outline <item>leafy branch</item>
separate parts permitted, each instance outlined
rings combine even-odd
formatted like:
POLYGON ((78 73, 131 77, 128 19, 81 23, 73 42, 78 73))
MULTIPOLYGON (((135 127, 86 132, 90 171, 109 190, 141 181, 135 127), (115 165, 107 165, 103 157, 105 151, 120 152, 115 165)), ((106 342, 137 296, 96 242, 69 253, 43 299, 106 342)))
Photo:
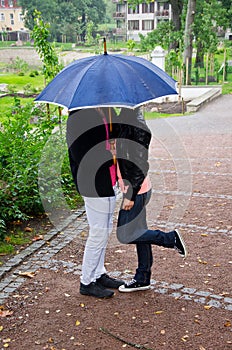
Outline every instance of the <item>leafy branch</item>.
POLYGON ((49 82, 52 79, 56 76, 63 67, 59 62, 59 59, 54 47, 48 40, 50 34, 49 29, 49 24, 44 22, 39 11, 35 10, 34 15, 35 13, 35 24, 32 33, 32 37, 34 41, 35 48, 39 56, 43 63, 43 74, 45 78, 45 83, 49 82))

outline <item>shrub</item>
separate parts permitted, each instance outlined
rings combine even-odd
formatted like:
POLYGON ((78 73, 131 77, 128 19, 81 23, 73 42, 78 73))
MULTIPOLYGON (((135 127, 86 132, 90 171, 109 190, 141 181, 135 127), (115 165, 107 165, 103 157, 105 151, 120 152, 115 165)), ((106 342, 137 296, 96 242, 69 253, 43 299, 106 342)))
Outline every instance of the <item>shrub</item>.
MULTIPOLYGON (((20 104, 19 100, 15 98, 14 106, 12 106, 12 112, 8 114, 2 125, 0 132, 0 142, 2 146, 0 150, 0 212, 0 239, 3 239, 5 225, 12 221, 19 220, 24 220, 31 216, 35 216, 44 212, 43 204, 41 200, 38 182, 38 166, 41 161, 41 157, 44 147, 54 128, 57 124, 58 117, 54 118, 48 119, 47 114, 41 108, 35 107, 34 103, 29 103, 23 107, 20 104), (35 120, 35 124, 30 123, 31 118, 35 120)), ((53 193, 53 188, 52 183, 57 179, 52 176, 47 185, 50 190, 51 200, 56 200, 56 196, 60 196, 60 193, 53 193)), ((71 177, 71 173, 67 165, 64 170, 66 182, 70 185, 71 177)), ((54 167, 50 161, 47 168, 48 173, 54 167)), ((67 157, 66 149, 64 147, 65 155, 67 157)), ((54 143, 53 150, 56 146, 54 143)))

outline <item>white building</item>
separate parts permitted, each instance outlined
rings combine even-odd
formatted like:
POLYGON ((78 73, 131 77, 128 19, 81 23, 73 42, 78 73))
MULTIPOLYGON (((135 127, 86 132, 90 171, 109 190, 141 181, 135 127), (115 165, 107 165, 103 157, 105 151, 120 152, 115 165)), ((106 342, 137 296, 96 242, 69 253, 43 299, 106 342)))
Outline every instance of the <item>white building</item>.
POLYGON ((172 17, 171 5, 165 0, 154 0, 153 2, 140 4, 133 8, 128 6, 127 1, 116 0, 112 0, 116 5, 116 11, 114 14, 114 18, 116 21, 116 35, 123 37, 126 40, 132 39, 136 41, 140 41, 139 33, 145 36, 147 35, 147 33, 157 28, 158 23, 161 21, 170 21, 172 17))

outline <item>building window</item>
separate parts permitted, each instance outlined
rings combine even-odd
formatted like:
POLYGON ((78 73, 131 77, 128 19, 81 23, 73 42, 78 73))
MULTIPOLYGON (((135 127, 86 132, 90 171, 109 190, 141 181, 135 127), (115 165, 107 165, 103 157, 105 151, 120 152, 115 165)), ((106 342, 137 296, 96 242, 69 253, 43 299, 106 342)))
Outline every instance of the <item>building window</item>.
POLYGON ((12 14, 10 14, 10 21, 11 25, 14 25, 14 15, 12 14))
POLYGON ((1 0, 1 7, 5 7, 5 0, 1 0))
POLYGON ((19 13, 19 22, 23 22, 23 14, 21 13, 19 13))
POLYGON ((4 13, 0 13, 0 21, 5 21, 5 17, 4 13))
POLYGON ((152 20, 143 20, 142 23, 142 30, 146 30, 150 31, 148 30, 153 30, 154 28, 154 21, 152 20))
POLYGON ((135 6, 137 7, 128 7, 128 14, 138 14, 139 12, 139 5, 135 6))
POLYGON ((14 0, 9 0, 9 7, 13 7, 14 6, 13 1, 14 0))
POLYGON ((154 13, 154 2, 150 2, 152 3, 143 3, 142 6, 142 13, 154 13))
POLYGON ((129 20, 128 23, 128 30, 139 30, 139 20, 129 20))

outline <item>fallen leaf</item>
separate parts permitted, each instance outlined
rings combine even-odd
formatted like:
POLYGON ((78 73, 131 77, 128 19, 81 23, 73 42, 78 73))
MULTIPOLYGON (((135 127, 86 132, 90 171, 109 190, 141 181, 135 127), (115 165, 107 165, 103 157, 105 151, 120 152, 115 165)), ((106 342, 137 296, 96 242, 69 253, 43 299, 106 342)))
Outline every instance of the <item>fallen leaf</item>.
POLYGON ((219 161, 215 163, 215 167, 220 167, 221 165, 221 161, 220 163, 219 161))
POLYGON ((82 237, 86 237, 87 236, 87 232, 86 231, 82 231, 80 235, 82 237))
POLYGON ((84 303, 80 303, 80 307, 83 307, 81 308, 85 307, 85 304, 84 303))
POLYGON ((164 312, 161 310, 157 311, 155 311, 154 314, 162 314, 164 312))
POLYGON ((30 227, 25 227, 24 231, 27 232, 32 232, 34 230, 30 227))
POLYGON ((212 266, 216 267, 220 267, 221 266, 220 263, 217 263, 212 266))
POLYGON ((77 326, 81 325, 80 324, 80 321, 78 319, 75 324, 77 326))
POLYGON ((207 262, 203 260, 199 259, 198 262, 202 264, 207 264, 207 262))
POLYGON ((160 334, 164 335, 165 334, 165 330, 161 330, 160 333, 160 334))
POLYGON ((207 350, 202 346, 201 347, 200 345, 199 350, 207 350))
POLYGON ((189 336, 188 335, 185 335, 180 339, 185 342, 188 340, 189 336))
POLYGON ((44 236, 43 235, 40 235, 33 237, 32 241, 34 241, 43 240, 44 238, 44 236))
POLYGON ((203 334, 199 332, 200 333, 196 333, 195 336, 199 336, 203 334))
POLYGON ((3 339, 3 343, 6 343, 11 342, 11 339, 9 338, 5 339, 3 339))
POLYGON ((207 310, 211 309, 213 307, 210 305, 206 305, 203 307, 207 310))
POLYGON ((63 294, 67 297, 69 297, 71 296, 67 293, 63 294))
POLYGON ((27 278, 32 278, 36 275, 35 274, 34 272, 27 271, 23 272, 19 271, 19 275, 22 276, 29 277, 27 278))
POLYGON ((13 314, 13 311, 5 310, 0 310, 0 317, 5 317, 9 316, 13 314))
POLYGON ((208 237, 208 234, 206 233, 202 233, 201 236, 206 237, 208 237))
POLYGON ((227 320, 224 325, 226 327, 231 327, 231 322, 228 320, 227 320))
POLYGON ((4 330, 3 329, 3 326, 0 326, 0 331, 4 330))

